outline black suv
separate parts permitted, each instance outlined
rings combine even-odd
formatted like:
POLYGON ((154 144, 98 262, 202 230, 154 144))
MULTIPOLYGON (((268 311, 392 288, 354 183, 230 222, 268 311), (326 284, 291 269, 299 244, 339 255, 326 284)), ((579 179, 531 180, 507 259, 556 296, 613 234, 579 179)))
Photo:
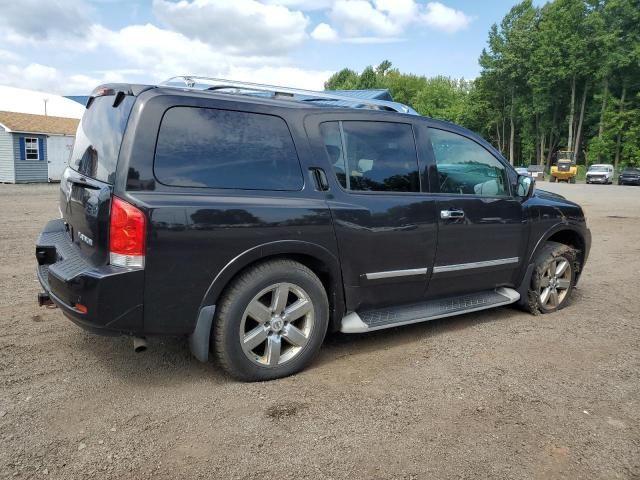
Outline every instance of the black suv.
POLYGON ((187 78, 183 86, 110 84, 93 91, 78 129, 71 160, 61 182, 60 219, 49 221, 36 244, 41 304, 55 303, 71 321, 94 333, 132 336, 142 348, 145 336, 164 335, 188 336, 193 355, 205 362, 212 351, 227 372, 242 380, 265 380, 289 375, 305 367, 318 351, 328 330, 361 333, 515 303, 536 314, 556 311, 566 305, 586 261, 591 241, 581 207, 560 196, 534 189, 534 180, 518 174, 491 145, 462 127, 416 115, 410 108, 392 102, 356 100, 341 95, 187 78))

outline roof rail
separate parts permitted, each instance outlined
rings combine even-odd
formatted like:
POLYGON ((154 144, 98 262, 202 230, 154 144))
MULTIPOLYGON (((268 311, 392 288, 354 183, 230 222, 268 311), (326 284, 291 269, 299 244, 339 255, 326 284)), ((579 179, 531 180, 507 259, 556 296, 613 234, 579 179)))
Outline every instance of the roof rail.
POLYGON ((273 97, 288 98, 299 101, 316 102, 314 101, 340 102, 341 106, 348 106, 352 108, 368 108, 391 111, 412 115, 419 115, 415 110, 408 106, 397 102, 383 100, 365 99, 351 97, 346 94, 340 94, 261 84, 196 76, 175 76, 160 84, 161 86, 192 89, 201 91, 234 90, 238 94, 247 94, 244 92, 262 92, 271 93, 273 97))

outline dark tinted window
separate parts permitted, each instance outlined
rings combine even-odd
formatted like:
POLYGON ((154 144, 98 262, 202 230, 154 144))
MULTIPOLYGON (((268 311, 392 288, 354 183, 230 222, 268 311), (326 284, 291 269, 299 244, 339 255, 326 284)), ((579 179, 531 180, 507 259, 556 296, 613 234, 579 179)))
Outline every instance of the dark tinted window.
POLYGON ((420 191, 416 149, 411 125, 386 122, 373 122, 346 121, 342 122, 326 122, 320 126, 329 159, 338 180, 344 188, 356 191, 379 191, 416 192, 420 191))
POLYGON ((82 174, 107 183, 113 183, 122 139, 131 110, 135 100, 134 96, 126 96, 117 106, 113 108, 114 96, 96 97, 85 112, 78 127, 73 150, 70 160, 70 167, 82 174))
POLYGON ((302 175, 292 138, 284 120, 275 116, 251 113, 188 107, 174 107, 165 113, 159 132, 154 166, 156 178, 162 183, 174 186, 274 190, 300 190, 303 185, 302 175))
POLYGON ((430 135, 437 166, 440 189, 440 193, 464 194, 494 196, 504 196, 509 195, 506 167, 496 158, 480 145, 464 136, 442 130, 430 129, 430 135))

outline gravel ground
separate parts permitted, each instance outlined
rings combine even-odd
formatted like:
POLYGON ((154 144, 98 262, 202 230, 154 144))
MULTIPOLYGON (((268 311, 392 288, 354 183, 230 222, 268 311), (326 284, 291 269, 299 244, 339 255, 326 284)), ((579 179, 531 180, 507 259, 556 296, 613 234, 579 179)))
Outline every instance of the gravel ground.
POLYGON ((33 242, 44 222, 57 214, 57 185, 0 185, 1 250, 0 279, 0 478, 137 478, 311 479, 554 478, 640 478, 640 275, 640 187, 542 184, 583 204, 594 238, 591 257, 571 306, 556 314, 535 317, 509 307, 359 336, 331 335, 312 367, 294 377, 262 384, 241 384, 224 377, 214 364, 203 365, 191 358, 185 339, 153 339, 146 354, 135 354, 128 339, 91 336, 65 319, 57 309, 37 308, 33 242))

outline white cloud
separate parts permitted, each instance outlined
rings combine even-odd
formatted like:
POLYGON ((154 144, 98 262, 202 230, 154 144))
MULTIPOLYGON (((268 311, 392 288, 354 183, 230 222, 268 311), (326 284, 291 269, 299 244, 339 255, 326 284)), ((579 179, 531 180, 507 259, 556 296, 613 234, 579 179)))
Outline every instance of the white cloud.
POLYGON ((78 40, 86 37, 86 30, 90 23, 89 19, 91 10, 82 0, 51 0, 47 1, 35 0, 23 0, 19 1, 5 0, 0 0, 0 37, 9 42, 18 44, 27 42, 32 43, 43 42, 53 40, 59 41, 72 38, 78 40))
POLYGON ((197 75, 257 82, 312 89, 322 88, 324 81, 334 72, 325 70, 306 70, 287 65, 286 57, 268 57, 226 54, 199 40, 190 39, 179 33, 166 30, 147 24, 126 27, 118 31, 111 31, 101 27, 96 32, 97 42, 109 48, 135 68, 125 69, 121 74, 130 81, 141 70, 145 72, 142 81, 163 81, 175 75, 197 75))
POLYGON ((265 4, 277 5, 281 5, 289 7, 294 7, 304 11, 319 10, 330 8, 333 4, 335 0, 265 0, 265 4))
POLYGON ((433 29, 448 32, 454 32, 466 28, 472 19, 463 12, 449 7, 439 2, 420 3, 415 0, 336 0, 330 10, 329 16, 342 39, 352 43, 384 43, 386 38, 396 42, 406 31, 411 26, 426 26, 433 29))
POLYGON ((346 36, 355 36, 370 33, 386 36, 396 35, 401 32, 402 26, 395 23, 383 12, 377 9, 367 0, 338 0, 334 5, 330 14, 331 19, 335 22, 346 36))
POLYGON ((213 0, 183 0, 177 3, 165 0, 153 0, 154 12, 166 25, 190 38, 199 40, 228 53, 257 55, 280 55, 300 45, 307 37, 306 30, 309 20, 301 11, 290 10, 286 6, 265 4, 252 0, 217 1, 213 0))
POLYGON ((319 23, 316 27, 311 33, 311 37, 316 40, 321 41, 325 41, 329 42, 338 40, 338 35, 336 31, 332 27, 326 23, 319 23))
POLYGON ((413 0, 374 0, 374 2, 376 9, 386 14, 396 25, 406 25, 412 22, 416 17, 419 11, 419 5, 413 0))
POLYGON ((176 75, 218 75, 229 70, 233 66, 259 66, 285 63, 283 57, 268 57, 228 54, 202 41, 188 38, 180 33, 159 28, 152 24, 128 26, 118 31, 112 31, 102 27, 96 27, 94 34, 96 43, 109 48, 128 65, 145 71, 147 80, 160 81, 176 75))
MULTIPOLYGON (((12 85, 61 94, 87 94, 97 85, 108 82, 156 83, 177 75, 198 75, 251 81, 311 89, 322 89, 324 81, 334 72, 328 70, 299 68, 291 64, 287 53, 311 37, 307 31, 309 20, 301 10, 323 8, 333 5, 333 0, 248 0, 220 1, 208 0, 154 1, 154 12, 165 25, 137 24, 114 30, 88 21, 85 12, 90 11, 80 0, 70 0, 70 6, 77 5, 80 12, 65 14, 61 0, 50 0, 42 10, 49 12, 50 19, 39 18, 43 25, 51 21, 56 25, 38 32, 32 24, 16 28, 7 26, 19 22, 17 10, 12 8, 11 15, 5 15, 4 5, 8 0, 0 0, 0 41, 10 39, 21 47, 17 54, 12 48, 0 49, 0 84, 12 85), (46 52, 53 51, 69 55, 66 63, 79 65, 77 69, 60 69, 57 64, 48 64, 46 52), (101 65, 98 69, 81 68, 85 65, 101 65), (92 57, 84 63, 83 54, 92 57)), ((311 33, 312 38, 323 41, 338 39, 338 33, 327 23, 320 23, 311 33)), ((32 0, 25 0, 28 13, 43 4, 32 0)))
POLYGON ((349 37, 344 39, 345 43, 360 44, 380 44, 395 43, 403 41, 404 39, 400 37, 391 37, 369 36, 361 36, 357 37, 349 37))
POLYGON ((22 63, 5 63, 0 61, 0 84, 54 93, 65 94, 88 94, 96 86, 107 81, 105 78, 96 77, 92 77, 85 75, 67 75, 53 67, 36 63, 20 64, 22 63))
POLYGON ((465 29, 471 22, 472 18, 461 11, 446 6, 438 2, 431 2, 426 5, 426 11, 421 17, 424 22, 425 23, 432 28, 447 32, 454 32, 465 29))
POLYGON ((294 67, 280 66, 250 67, 238 67, 232 66, 223 76, 229 79, 262 83, 273 85, 300 88, 310 90, 323 90, 325 81, 335 72, 330 70, 307 70, 294 67))
POLYGON ((19 56, 13 52, 5 50, 0 49, 0 62, 14 62, 19 60, 19 56))

